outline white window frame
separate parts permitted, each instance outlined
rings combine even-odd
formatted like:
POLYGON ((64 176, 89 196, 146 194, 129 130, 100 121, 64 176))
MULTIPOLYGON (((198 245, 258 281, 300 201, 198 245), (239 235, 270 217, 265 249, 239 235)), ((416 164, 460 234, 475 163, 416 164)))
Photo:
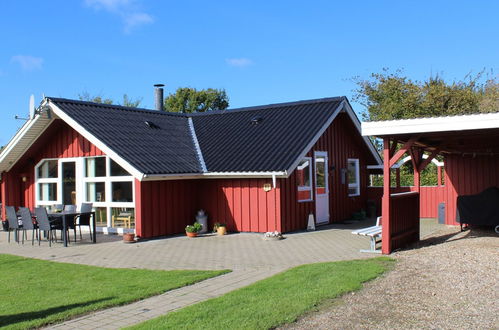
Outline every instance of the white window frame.
POLYGON ((58 162, 57 174, 57 178, 39 178, 38 171, 39 167, 46 161, 58 161, 58 158, 47 158, 42 160, 35 165, 35 197, 36 205, 41 206, 45 206, 57 204, 60 204, 59 201, 60 186, 59 182, 60 178, 60 163, 58 162), (40 193, 39 184, 43 183, 55 183, 57 188, 56 200, 48 201, 40 200, 40 193))
POLYGON ((347 159, 347 174, 348 192, 349 190, 348 196, 351 197, 360 196, 360 171, 359 167, 360 167, 359 163, 359 159, 355 158, 351 158, 347 159), (355 173, 356 183, 349 183, 350 179, 348 176, 349 171, 348 170, 350 163, 354 163, 355 165, 355 173), (356 192, 352 194, 350 194, 350 189, 355 187, 356 191, 356 192))
POLYGON ((317 172, 316 168, 318 161, 317 163, 317 158, 321 157, 324 158, 324 178, 325 190, 324 194, 320 194, 320 195, 329 194, 329 175, 328 160, 329 162, 328 156, 328 152, 322 151, 315 151, 314 154, 314 172, 315 192, 316 196, 317 194, 317 172))
POLYGON ((107 227, 97 227, 98 230, 105 232, 121 233, 126 232, 133 232, 135 229, 115 228, 111 227, 112 208, 132 208, 136 212, 135 179, 132 175, 126 176, 111 176, 111 158, 108 156, 91 156, 89 157, 65 158, 47 158, 41 159, 39 163, 35 166, 34 172, 35 182, 35 205, 47 207, 56 204, 62 204, 62 188, 63 184, 62 171, 62 163, 67 162, 75 162, 76 177, 77 205, 87 202, 87 183, 94 183, 103 182, 105 185, 105 191, 106 201, 102 202, 92 202, 94 208, 106 208, 106 213, 107 227), (132 182, 132 202, 112 202, 112 182, 132 182), (106 177, 85 177, 86 167, 87 166, 86 159, 91 158, 97 158, 101 157, 106 157, 106 177), (58 161, 58 178, 38 178, 38 169, 46 160, 54 160, 58 161), (39 183, 57 183, 57 200, 53 201, 43 201, 39 199, 40 195, 39 183))
POLYGON ((297 189, 299 191, 309 191, 309 194, 310 198, 308 199, 302 199, 304 200, 299 199, 296 201, 301 202, 309 202, 314 200, 313 195, 313 187, 312 182, 313 178, 312 165, 312 157, 303 157, 302 160, 308 160, 309 164, 308 168, 309 176, 309 185, 307 186, 298 186, 297 189))

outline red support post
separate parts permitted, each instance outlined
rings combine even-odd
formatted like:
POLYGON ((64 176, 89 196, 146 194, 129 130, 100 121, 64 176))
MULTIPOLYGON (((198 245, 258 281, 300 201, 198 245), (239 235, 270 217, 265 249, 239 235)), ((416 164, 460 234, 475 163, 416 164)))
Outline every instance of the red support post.
POLYGON ((143 234, 143 216, 142 195, 142 182, 136 179, 135 180, 135 227, 136 235, 142 238, 143 234))
POLYGON ((382 211, 382 254, 390 254, 392 249, 391 235, 390 228, 390 167, 391 169, 390 162, 390 138, 384 138, 384 149, 383 153, 384 157, 383 182, 383 188, 382 211))

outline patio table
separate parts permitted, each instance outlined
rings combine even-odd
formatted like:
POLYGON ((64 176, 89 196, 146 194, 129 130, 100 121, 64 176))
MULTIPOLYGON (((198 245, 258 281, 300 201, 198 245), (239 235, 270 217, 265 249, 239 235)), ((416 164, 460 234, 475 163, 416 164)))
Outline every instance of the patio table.
POLYGON ((63 231, 64 232, 63 239, 64 247, 67 247, 67 239, 66 232, 68 227, 67 220, 84 214, 90 214, 92 221, 92 228, 94 228, 94 230, 92 230, 92 243, 96 244, 96 230, 95 232, 96 225, 95 216, 95 212, 68 212, 62 211, 64 212, 52 213, 48 213, 49 217, 56 218, 60 217, 61 219, 62 217, 63 231))

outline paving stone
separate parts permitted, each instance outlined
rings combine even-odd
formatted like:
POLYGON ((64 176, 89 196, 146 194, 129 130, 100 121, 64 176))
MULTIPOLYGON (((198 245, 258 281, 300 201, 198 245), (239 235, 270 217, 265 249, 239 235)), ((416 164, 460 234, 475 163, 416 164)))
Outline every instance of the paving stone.
MULTIPOLYGON (((249 233, 231 234, 222 237, 216 236, 208 236, 193 240, 182 236, 145 241, 134 244, 124 244, 119 236, 98 235, 97 244, 74 244, 67 248, 62 247, 62 243, 55 243, 52 247, 11 244, 7 244, 6 233, 0 233, 0 253, 4 253, 55 261, 118 268, 135 268, 169 270, 184 269, 210 270, 223 269, 232 269, 230 273, 189 286, 177 289, 134 303, 83 316, 51 327, 59 329, 85 329, 89 324, 100 329, 115 329, 128 325, 132 325, 185 306, 230 292, 298 265, 310 263, 366 258, 378 256, 374 254, 359 253, 359 249, 368 249, 369 239, 350 234, 352 230, 373 225, 375 220, 370 220, 347 224, 341 224, 326 226, 314 232, 302 232, 287 234, 284 240, 272 242, 262 240, 262 234, 249 233), (142 310, 150 309, 149 313, 142 310)), ((426 235, 440 228, 431 223, 428 227, 423 227, 421 232, 426 235)))

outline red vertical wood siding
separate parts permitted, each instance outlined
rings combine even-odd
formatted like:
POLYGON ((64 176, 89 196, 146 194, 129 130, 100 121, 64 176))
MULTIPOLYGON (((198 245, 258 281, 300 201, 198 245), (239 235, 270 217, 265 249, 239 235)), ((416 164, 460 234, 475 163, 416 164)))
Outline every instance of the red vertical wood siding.
POLYGON ((196 213, 199 208, 197 201, 198 181, 193 180, 157 181, 141 181, 135 180, 136 210, 136 232, 138 236, 146 238, 175 234, 184 232, 187 225, 192 224, 195 220, 196 213))
MULTIPOLYGON (((330 223, 342 221, 350 217, 355 212, 366 208, 368 175, 367 170, 367 162, 372 161, 372 157, 362 138, 357 131, 347 114, 342 113, 338 116, 310 150, 307 156, 313 156, 314 151, 328 151, 329 199, 330 223), (354 158, 359 159, 360 189, 360 196, 348 197, 348 183, 342 184, 341 169, 347 169, 347 158, 354 158)), ((282 231, 286 232, 306 228, 309 213, 315 213, 315 193, 313 202, 298 202, 297 194, 298 178, 295 170, 288 179, 280 179, 281 193, 281 203, 282 231)))
POLYGON ((208 213, 210 228, 215 222, 226 223, 229 231, 238 232, 242 231, 249 232, 254 232, 281 231, 280 202, 280 188, 279 184, 274 188, 267 192, 263 188, 265 184, 272 184, 272 179, 211 179, 207 180, 199 180, 195 182, 199 189, 198 200, 197 207, 203 209, 208 213))
POLYGON ((444 173, 445 179, 445 187, 444 196, 446 203, 446 224, 457 225, 456 219, 457 197, 463 195, 477 194, 489 187, 494 186, 499 187, 499 157, 488 156, 466 157, 455 155, 445 156, 445 169, 444 173))
MULTIPOLYGON (((2 206, 26 206, 32 209, 35 205, 34 167, 43 159, 48 158, 64 158, 94 156, 101 156, 105 154, 94 146, 82 136, 68 125, 61 120, 55 120, 29 149, 10 171, 2 174, 2 206), (26 182, 22 182, 22 177, 26 177, 26 182)), ((4 213, 2 209, 2 217, 4 213)))
POLYGON ((267 192, 263 189, 264 184, 271 184, 273 180, 267 179, 205 179, 207 180, 143 181, 136 181, 136 199, 137 209, 136 218, 137 222, 136 233, 142 237, 150 237, 175 234, 184 232, 185 226, 194 222, 196 214, 199 209, 204 209, 208 216, 210 230, 215 222, 226 223, 228 230, 233 232, 246 231, 256 232, 281 231, 280 212, 280 187, 273 188, 267 192))
POLYGON ((398 248, 401 248, 419 240, 420 234, 420 222, 419 207, 420 196, 418 192, 411 192, 409 193, 390 195, 390 205, 389 209, 390 215, 389 229, 383 231, 383 238, 382 242, 383 248, 383 253, 387 254, 398 248))
MULTIPOLYGON (((420 186, 420 217, 425 218, 434 218, 438 217, 438 205, 443 202, 445 202, 446 188, 445 186, 420 186)), ((383 187, 367 187, 368 196, 368 200, 373 200, 377 206, 377 215, 381 215, 381 200, 383 193, 383 187)), ((403 192, 416 191, 415 187, 409 187, 390 188, 391 193, 399 193, 403 192)))

